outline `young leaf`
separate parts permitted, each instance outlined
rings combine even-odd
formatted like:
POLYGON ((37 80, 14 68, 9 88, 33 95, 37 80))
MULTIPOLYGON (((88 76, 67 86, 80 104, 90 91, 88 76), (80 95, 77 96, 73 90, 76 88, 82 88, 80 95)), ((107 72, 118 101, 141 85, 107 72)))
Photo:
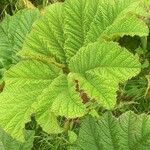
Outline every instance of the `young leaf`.
POLYGON ((51 110, 52 108, 52 111, 59 115, 64 116, 68 118, 74 118, 81 117, 86 114, 86 107, 83 105, 82 100, 79 94, 78 92, 77 94, 75 83, 73 79, 68 76, 68 78, 65 77, 67 76, 62 76, 62 80, 59 84, 57 83, 54 88, 54 91, 58 89, 57 88, 58 86, 60 91, 61 90, 57 96, 57 97, 52 99, 54 100, 51 110), (60 84, 61 88, 59 86, 60 84))

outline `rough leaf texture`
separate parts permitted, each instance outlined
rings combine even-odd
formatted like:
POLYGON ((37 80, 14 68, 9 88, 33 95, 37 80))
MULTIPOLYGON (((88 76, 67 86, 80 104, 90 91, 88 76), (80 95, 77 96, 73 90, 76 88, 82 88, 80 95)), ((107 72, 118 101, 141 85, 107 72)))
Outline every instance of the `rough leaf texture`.
POLYGON ((118 88, 118 83, 122 82, 126 80, 139 73, 141 65, 140 64, 135 56, 131 55, 127 50, 120 47, 116 44, 112 42, 105 42, 102 44, 99 43, 101 42, 97 42, 93 44, 90 44, 86 47, 81 48, 75 56, 71 59, 69 63, 69 67, 71 71, 71 75, 74 80, 78 80, 80 84, 80 88, 84 90, 88 95, 91 99, 95 99, 101 104, 105 107, 109 109, 113 108, 116 102, 115 103, 116 96, 116 92, 118 88), (95 51, 93 56, 93 50, 95 51))
POLYGON ((144 36, 148 35, 148 27, 139 19, 138 14, 145 15, 142 5, 140 0, 89 0, 66 0, 65 3, 57 3, 48 7, 43 15, 33 26, 32 31, 28 34, 20 54, 25 60, 21 61, 17 65, 10 69, 6 75, 6 86, 3 93, 0 96, 0 126, 15 138, 23 140, 22 128, 23 130, 25 124, 29 119, 31 114, 34 113, 37 121, 46 132, 51 133, 58 133, 62 131, 57 122, 57 117, 62 116, 68 118, 82 117, 89 111, 82 95, 84 91, 87 95, 89 100, 94 99, 101 106, 107 109, 113 109, 116 102, 116 92, 118 88, 118 84, 138 74, 140 70, 140 64, 137 57, 129 53, 125 48, 121 48, 117 43, 109 41, 124 35, 136 36, 144 36), (130 29, 126 29, 128 25, 130 29))
POLYGON ((21 52, 24 57, 32 57, 36 58, 41 57, 45 57, 49 59, 53 59, 53 58, 59 62, 64 63, 65 63, 65 54, 63 49, 64 41, 65 40, 63 34, 63 21, 62 4, 58 3, 56 3, 47 8, 47 10, 45 10, 45 14, 40 20, 39 19, 35 25, 34 23, 33 29, 25 42, 25 44, 23 48, 23 51, 21 52))
POLYGON ((150 144, 150 117, 144 114, 140 115, 136 115, 132 112, 128 112, 118 117, 120 118, 115 118, 111 113, 107 113, 102 116, 97 123, 94 118, 90 117, 90 116, 86 118, 81 126, 81 127, 78 140, 76 149, 81 150, 133 150, 149 150, 150 144))
POLYGON ((140 0, 95 0, 97 1, 93 0, 88 1, 84 0, 77 0, 73 1, 71 0, 67 0, 65 6, 65 13, 66 11, 64 22, 65 22, 64 31, 64 32, 66 36, 65 48, 68 59, 75 55, 78 50, 84 45, 86 45, 90 42, 95 42, 98 38, 109 35, 113 36, 134 35, 144 36, 147 35, 148 29, 143 26, 145 26, 142 22, 135 20, 129 19, 128 17, 132 16, 134 14, 140 14, 144 13, 144 11, 140 6, 142 1, 140 0), (126 20, 127 19, 127 21, 123 21, 126 20))
POLYGON ((8 80, 6 82, 7 86, 4 91, 1 95, 2 100, 0 105, 2 109, 1 109, 0 113, 1 119, 1 127, 7 131, 12 133, 12 135, 21 140, 23 140, 22 129, 24 128, 24 124, 30 119, 30 115, 34 112, 34 108, 33 110, 32 105, 36 102, 37 98, 42 92, 45 88, 47 88, 52 81, 57 77, 60 71, 61 70, 52 65, 48 65, 38 61, 28 60, 26 61, 22 61, 8 71, 7 76, 8 80))

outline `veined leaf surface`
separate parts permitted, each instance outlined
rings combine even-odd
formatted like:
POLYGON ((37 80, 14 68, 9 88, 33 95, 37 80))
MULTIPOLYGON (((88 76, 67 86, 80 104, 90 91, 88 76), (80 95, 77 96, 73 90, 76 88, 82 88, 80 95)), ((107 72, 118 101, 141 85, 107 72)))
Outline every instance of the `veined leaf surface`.
MULTIPOLYGON (((32 107, 33 104, 37 101, 37 97, 42 93, 44 89, 46 89, 53 80, 54 79, 59 75, 60 69, 59 69, 53 65, 48 65, 38 61, 34 60, 29 60, 25 61, 22 61, 15 66, 10 69, 7 74, 7 79, 6 84, 8 85, 0 96, 1 96, 1 108, 2 108, 0 112, 1 116, 1 127, 7 132, 12 134, 12 136, 21 140, 24 138, 22 133, 24 126, 25 123, 29 121, 30 117, 31 114, 35 112, 35 111, 32 107)), ((53 131, 53 128, 51 128, 51 131, 53 131)))
POLYGON ((20 54, 24 60, 18 63, 17 65, 10 69, 6 75, 6 86, 3 93, 0 96, 0 103, 1 107, 0 112, 0 125, 7 132, 16 139, 23 140, 23 136, 22 132, 24 125, 29 119, 31 114, 34 113, 38 122, 45 131, 49 133, 58 133, 62 131, 57 122, 57 117, 62 116, 68 119, 84 116, 89 110, 81 95, 83 91, 87 95, 89 100, 93 99, 106 109, 113 109, 116 103, 116 92, 118 88, 118 84, 125 81, 138 74, 141 66, 137 57, 127 51, 127 49, 120 47, 116 42, 112 42, 116 36, 119 37, 126 35, 132 36, 136 35, 140 37, 148 35, 148 28, 138 16, 142 11, 141 15, 145 14, 140 0, 95 0, 88 1, 86 0, 66 0, 65 3, 57 3, 48 7, 44 14, 33 26, 32 31, 28 34, 20 54), (129 29, 125 28, 130 25, 129 29))
POLYGON ((95 42, 97 43, 90 44, 86 47, 81 48, 74 57, 73 56, 69 63, 69 67, 71 71, 71 75, 74 80, 78 80, 80 84, 80 89, 83 89, 86 94, 92 99, 94 99, 98 101, 101 105, 109 109, 113 108, 116 102, 115 100, 117 95, 116 92, 118 88, 118 84, 125 81, 139 73, 140 71, 141 66, 137 58, 130 53, 125 49, 118 46, 118 44, 111 42, 105 42, 101 44, 99 43, 101 42, 95 42), (94 55, 93 53, 94 50, 94 55))
POLYGON ((90 149, 97 150, 135 150, 133 149, 140 150, 149 150, 150 144, 150 117, 144 114, 140 115, 137 115, 132 112, 126 112, 126 113, 122 115, 118 118, 113 117, 112 113, 107 113, 102 116, 97 123, 94 118, 90 117, 86 118, 81 126, 81 129, 79 134, 79 138, 77 144, 78 145, 76 149, 81 150, 92 150, 90 149))
POLYGON ((66 37, 65 45, 64 46, 68 60, 70 60, 71 57, 75 55, 78 50, 83 46, 89 44, 87 43, 98 41, 96 40, 100 38, 108 35, 109 38, 110 34, 112 36, 117 36, 129 35, 133 36, 135 35, 142 36, 146 36, 148 32, 148 29, 144 23, 139 20, 137 16, 134 20, 131 16, 137 14, 135 15, 139 15, 145 12, 145 11, 142 6, 141 8, 143 2, 140 0, 92 0, 88 1, 84 0, 67 0, 65 4, 65 9, 64 30, 66 37))

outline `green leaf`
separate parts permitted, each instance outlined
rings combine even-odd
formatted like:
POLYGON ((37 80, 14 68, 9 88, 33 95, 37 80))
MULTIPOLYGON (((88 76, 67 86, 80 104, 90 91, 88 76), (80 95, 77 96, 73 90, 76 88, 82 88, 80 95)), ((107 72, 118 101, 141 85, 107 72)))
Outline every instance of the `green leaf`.
POLYGON ((141 36, 147 36, 149 31, 146 25, 138 19, 137 15, 143 15, 146 13, 144 8, 143 7, 143 2, 145 1, 139 0, 112 0, 100 0, 101 4, 99 6, 97 10, 97 13, 92 23, 89 31, 87 35, 85 40, 85 44, 87 44, 90 42, 94 42, 98 39, 104 36, 110 35, 113 36, 119 36, 128 35, 132 36, 136 35, 141 36), (135 16, 133 20, 133 17, 135 14, 136 15, 136 19, 135 16))
POLYGON ((4 20, 0 24, 0 73, 0 78, 4 77, 3 76, 4 68, 7 69, 11 66, 10 65, 15 63, 18 62, 18 58, 16 55, 17 52, 22 49, 22 46, 27 34, 30 32, 32 25, 39 16, 39 12, 37 9, 33 10, 25 10, 27 9, 20 11, 16 14, 13 16, 6 16, 4 20))
POLYGON ((118 84, 125 81, 130 78, 138 74, 140 71, 141 66, 137 58, 126 50, 125 48, 121 48, 118 44, 111 42, 105 42, 101 44, 99 43, 101 42, 95 42, 97 43, 90 44, 86 47, 81 48, 75 56, 70 60, 69 67, 71 71, 71 75, 73 79, 79 81, 79 83, 80 89, 84 90, 85 93, 91 98, 96 100, 103 106, 109 109, 112 109, 116 103, 116 92, 118 88, 118 84), (94 49, 94 54, 93 52, 94 49))
POLYGON ((144 114, 140 115, 137 115, 132 112, 128 112, 117 118, 113 117, 111 113, 106 113, 102 116, 98 122, 96 122, 94 118, 90 117, 86 117, 86 118, 82 124, 81 127, 77 144, 78 149, 87 150, 135 150, 133 149, 140 150, 148 150, 150 146, 150 117, 144 114))
POLYGON ((38 97, 37 101, 38 102, 34 104, 34 108, 36 109, 38 123, 42 126, 44 130, 48 132, 51 131, 52 133, 52 129, 51 125, 56 125, 54 126, 53 127, 54 131, 53 131, 55 134, 55 129, 58 133, 59 126, 53 123, 52 124, 53 115, 59 116, 58 115, 64 116, 68 118, 74 118, 82 116, 86 113, 86 111, 85 107, 82 103, 78 93, 75 92, 75 84, 69 81, 65 75, 60 75, 52 81, 48 88, 45 89, 42 94, 38 97), (47 123, 46 121, 47 119, 47 123))
POLYGON ((82 103, 79 93, 76 92, 75 82, 71 81, 73 80, 61 73, 61 69, 58 68, 54 65, 47 64, 40 61, 34 60, 26 60, 22 61, 15 66, 10 69, 7 73, 7 78, 6 82, 7 86, 4 91, 0 96, 0 100, 1 108, 0 115, 2 116, 0 119, 0 124, 3 129, 10 134, 16 139, 23 140, 22 129, 24 128, 24 124, 29 120, 31 114, 35 113, 36 118, 38 122, 45 131, 49 133, 59 133, 63 131, 58 124, 57 119, 58 115, 64 116, 68 118, 74 118, 83 116, 86 112, 86 108, 82 103))
POLYGON ((54 59, 59 62, 64 63, 65 63, 65 55, 63 47, 64 43, 63 28, 63 23, 62 8, 62 4, 58 3, 51 5, 47 8, 45 13, 43 17, 34 24, 33 29, 29 35, 28 36, 27 40, 26 40, 24 45, 23 50, 21 53, 22 56, 27 57, 35 57, 33 58, 41 57, 45 57, 49 59, 54 59))
POLYGON ((85 37, 90 28, 90 25, 97 11, 98 1, 100 0, 89 0, 91 1, 83 0, 73 0, 75 1, 70 0, 66 0, 65 2, 64 9, 65 9, 64 13, 65 17, 64 22, 64 32, 66 36, 66 42, 65 40, 64 50, 65 48, 67 58, 70 59, 70 57, 74 56, 77 50, 83 46, 84 40, 85 37))
POLYGON ((142 22, 144 21, 142 21, 135 16, 129 16, 127 17, 121 18, 121 19, 114 22, 111 27, 107 28, 102 34, 101 36, 104 36, 104 38, 113 39, 120 37, 124 37, 122 36, 127 35, 134 37, 132 36, 139 35, 140 37, 147 36, 147 35, 149 31, 149 29, 145 26, 147 25, 142 22))
POLYGON ((47 88, 54 78, 55 78, 59 75, 60 69, 57 68, 53 65, 49 65, 33 60, 28 60, 26 61, 22 61, 15 66, 10 69, 7 74, 7 79, 6 84, 8 85, 0 96, 0 104, 1 108, 0 115, 1 116, 0 121, 1 119, 0 124, 3 129, 7 132, 11 134, 13 137, 18 139, 23 140, 22 129, 24 128, 24 124, 30 119, 30 115, 35 112, 32 106, 37 100, 37 98, 43 91, 43 90, 47 88))
POLYGON ((92 0, 88 1, 84 0, 66 0, 64 5, 65 9, 64 13, 65 17, 64 22, 64 32, 66 36, 65 46, 64 46, 68 60, 70 60, 71 57, 75 55, 78 50, 84 45, 87 45, 88 43, 97 41, 97 39, 111 34, 111 36, 135 35, 142 36, 147 36, 149 31, 146 25, 138 19, 137 20, 137 15, 134 20, 131 19, 133 19, 132 15, 134 14, 139 15, 145 14, 145 10, 143 8, 143 1, 139 0, 127 0, 129 1, 123 0, 95 0, 97 1, 92 0))
POLYGON ((62 81, 55 84, 54 85, 53 90, 57 96, 52 99, 54 100, 51 110, 52 108, 52 111, 59 115, 64 116, 68 118, 74 118, 81 117, 86 114, 86 107, 82 104, 82 100, 79 94, 78 92, 77 94, 75 83, 73 79, 68 76, 68 78, 65 77, 67 76, 62 76, 62 81), (58 87, 59 89, 56 88, 58 87))
POLYGON ((0 139, 3 149, 2 149, 0 146, 1 150, 28 150, 31 149, 33 145, 34 135, 34 131, 25 131, 25 141, 24 143, 18 142, 18 141, 14 139, 1 129, 0 132, 0 139))
POLYGON ((17 52, 22 49, 25 39, 28 34, 32 29, 32 27, 35 21, 39 18, 40 18, 40 13, 38 9, 24 9, 26 10, 19 11, 16 15, 12 17, 13 22, 14 20, 18 21, 17 22, 13 24, 13 29, 15 33, 14 40, 13 42, 15 42, 14 45, 14 51, 17 52), (16 17, 15 20, 13 17, 16 17), (17 27, 14 26, 17 25, 17 27))
MULTIPOLYGON (((60 75, 59 77, 54 80, 53 81, 50 85, 40 96, 38 102, 38 106, 34 106, 37 108, 44 108, 43 110, 45 111, 51 107, 51 111, 58 115, 65 116, 69 118, 74 118, 82 116, 86 113, 85 108, 85 107, 82 103, 78 93, 75 90, 75 84, 71 81, 64 75, 60 75)), ((42 113, 45 114, 45 113, 46 112, 42 113)), ((43 122, 44 124, 44 119, 43 122)))

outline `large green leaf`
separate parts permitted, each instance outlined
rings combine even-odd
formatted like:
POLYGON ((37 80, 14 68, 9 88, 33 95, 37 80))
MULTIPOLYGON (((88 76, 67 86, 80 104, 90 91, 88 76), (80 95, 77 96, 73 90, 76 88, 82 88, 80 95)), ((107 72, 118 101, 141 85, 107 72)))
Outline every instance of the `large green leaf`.
POLYGON ((148 30, 143 22, 140 22, 140 20, 137 16, 138 15, 145 15, 145 11, 143 7, 143 2, 145 1, 139 0, 100 0, 100 4, 96 15, 92 23, 89 31, 87 35, 85 40, 85 44, 96 41, 98 38, 109 35, 117 37, 119 36, 128 35, 132 36, 136 35, 141 36, 147 36, 148 30), (136 19, 134 16, 134 15, 136 15, 136 19), (117 30, 112 30, 115 28, 117 30), (132 16, 133 17, 135 18, 133 20, 132 16), (142 28, 142 32, 141 30, 142 28))
POLYGON ((10 69, 7 74, 7 79, 6 84, 8 85, 0 96, 1 96, 0 101, 1 110, 0 113, 0 120, 1 118, 0 124, 3 129, 9 133, 11 133, 12 136, 21 140, 23 140, 22 129, 24 128, 24 124, 30 119, 30 115, 35 112, 34 111, 33 107, 32 109, 32 103, 33 105, 36 101, 38 96, 42 93, 44 89, 46 89, 53 80, 54 79, 59 75, 60 69, 57 68, 53 65, 44 64, 44 63, 38 61, 32 60, 28 60, 26 61, 22 61, 15 66, 10 69))
POLYGON ((91 117, 87 117, 82 124, 81 127, 77 144, 77 148, 75 149, 84 150, 135 150, 149 150, 150 146, 150 117, 144 114, 140 115, 136 115, 132 112, 128 112, 117 118, 113 117, 111 113, 106 113, 101 117, 100 118, 98 122, 93 118, 91 117))
POLYGON ((66 0, 65 7, 64 32, 66 36, 65 46, 64 47, 66 51, 66 54, 68 58, 69 59, 76 54, 76 53, 83 45, 87 45, 90 42, 95 42, 98 38, 103 37, 110 36, 108 35, 115 36, 131 35, 146 36, 148 32, 148 29, 144 23, 140 21, 137 17, 132 17, 133 14, 146 14, 143 12, 145 12, 142 6, 143 1, 139 0, 92 0, 88 1, 84 0, 66 0))
POLYGON ((105 42, 101 45, 100 42, 95 42, 97 43, 90 44, 86 47, 81 48, 78 52, 70 61, 69 66, 71 73, 72 78, 79 81, 80 89, 84 90, 84 91, 90 98, 95 99, 103 106, 109 109, 113 108, 116 102, 116 92, 118 88, 118 84, 125 81, 126 80, 139 73, 140 71, 141 66, 136 57, 132 55, 125 49, 118 46, 118 44, 111 42, 105 42))
POLYGON ((58 133, 62 131, 62 130, 57 123, 57 116, 59 115, 64 116, 70 118, 74 118, 82 116, 86 113, 86 109, 82 102, 82 101, 79 95, 76 91, 75 84, 70 78, 65 75, 61 74, 61 69, 51 64, 47 64, 40 61, 34 60, 24 60, 19 63, 15 66, 10 69, 7 73, 7 78, 6 82, 7 86, 4 91, 0 96, 0 101, 1 109, 0 114, 2 117, 0 118, 1 122, 0 121, 1 126, 5 131, 9 133, 14 137, 20 140, 23 140, 22 131, 26 122, 29 121, 30 116, 32 113, 36 113, 35 115, 38 122, 45 131, 49 133, 58 133))
POLYGON ((16 63, 18 60, 17 56, 16 58, 16 53, 23 48, 22 47, 22 46, 25 39, 26 35, 30 32, 32 25, 39 16, 39 12, 36 8, 35 10, 23 10, 18 12, 18 13, 11 17, 12 16, 6 16, 4 20, 0 24, 0 73, 1 71, 0 76, 1 79, 4 71, 4 69, 8 69, 12 63, 13 64, 16 63))

